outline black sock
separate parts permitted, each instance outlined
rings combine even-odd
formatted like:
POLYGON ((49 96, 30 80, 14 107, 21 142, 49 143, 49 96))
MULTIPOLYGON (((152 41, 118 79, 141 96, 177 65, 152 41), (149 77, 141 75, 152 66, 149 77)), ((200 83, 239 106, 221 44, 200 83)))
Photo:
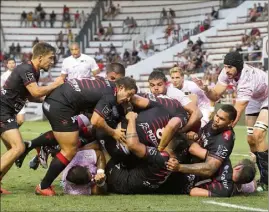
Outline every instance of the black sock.
POLYGON ((57 177, 65 168, 68 165, 69 161, 59 152, 53 159, 45 176, 41 182, 40 185, 41 189, 45 189, 51 186, 52 183, 57 177))
POLYGON ((261 178, 260 179, 261 182, 267 184, 268 186, 268 150, 267 150, 263 152, 257 152, 253 153, 256 155, 256 161, 258 168, 259 169, 261 178))
POLYGON ((53 146, 58 145, 58 143, 54 136, 52 131, 47 131, 49 132, 46 132, 42 134, 38 137, 30 141, 27 148, 28 152, 29 152, 33 149, 38 148, 36 147, 47 146, 53 146))

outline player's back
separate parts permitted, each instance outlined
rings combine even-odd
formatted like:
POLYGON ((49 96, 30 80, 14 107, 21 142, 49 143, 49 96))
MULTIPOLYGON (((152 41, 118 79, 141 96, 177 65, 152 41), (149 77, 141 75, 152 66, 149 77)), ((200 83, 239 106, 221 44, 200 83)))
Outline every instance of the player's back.
POLYGON ((48 98, 52 99, 69 104, 74 110, 79 112, 85 110, 89 111, 94 109, 98 101, 102 98, 114 98, 114 92, 115 84, 101 77, 90 77, 92 78, 74 79, 69 80, 60 87, 52 92, 48 97, 48 98))

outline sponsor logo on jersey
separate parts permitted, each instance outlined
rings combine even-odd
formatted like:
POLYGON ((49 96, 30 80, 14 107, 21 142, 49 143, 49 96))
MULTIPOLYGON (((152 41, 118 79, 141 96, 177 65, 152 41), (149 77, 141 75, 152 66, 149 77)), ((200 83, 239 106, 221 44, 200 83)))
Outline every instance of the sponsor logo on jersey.
POLYGON ((32 81, 36 78, 34 78, 34 74, 30 72, 29 72, 25 73, 25 74, 27 81, 32 81))
POLYGON ((111 111, 111 107, 110 109, 108 105, 107 105, 102 109, 101 113, 106 117, 108 117, 110 114, 112 110, 111 111))

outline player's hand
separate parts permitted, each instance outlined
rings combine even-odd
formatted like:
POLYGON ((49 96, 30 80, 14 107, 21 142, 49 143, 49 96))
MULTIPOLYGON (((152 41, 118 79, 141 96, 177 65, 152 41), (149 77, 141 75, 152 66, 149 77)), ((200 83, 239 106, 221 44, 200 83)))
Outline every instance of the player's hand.
POLYGON ((61 77, 57 77, 54 82, 55 84, 59 86, 63 84, 64 83, 64 79, 61 77))
POLYGON ((136 119, 138 115, 137 113, 130 111, 132 112, 128 112, 125 117, 127 117, 125 118, 129 121, 132 120, 136 120, 136 119))
POLYGON ((167 171, 168 170, 173 172, 177 172, 178 171, 179 163, 177 159, 175 158, 170 158, 166 164, 167 171))
POLYGON ((96 183, 96 184, 100 184, 104 183, 106 179, 106 175, 104 173, 100 173, 95 175, 94 180, 96 183))
POLYGON ((125 131, 127 130, 120 128, 116 129, 115 128, 113 138, 117 141, 122 143, 126 143, 126 138, 125 131))
POLYGON ((193 82, 195 82, 198 86, 199 87, 203 90, 204 90, 205 86, 202 80, 196 77, 195 78, 193 77, 191 78, 193 82))
POLYGON ((192 131, 191 131, 187 133, 186 134, 187 139, 193 141, 197 141, 198 139, 198 134, 192 131))

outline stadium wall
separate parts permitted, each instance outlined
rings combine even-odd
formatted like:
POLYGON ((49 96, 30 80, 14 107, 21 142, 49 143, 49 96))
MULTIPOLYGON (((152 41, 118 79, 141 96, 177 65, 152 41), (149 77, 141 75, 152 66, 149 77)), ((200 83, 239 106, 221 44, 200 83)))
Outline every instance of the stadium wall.
MULTIPOLYGON (((162 62, 172 60, 173 56, 179 52, 183 51, 187 44, 188 40, 185 41, 180 43, 168 49, 154 55, 136 64, 127 67, 126 75, 128 76, 132 75, 135 79, 139 79, 140 74, 149 74, 155 68, 162 65, 162 62)), ((211 36, 216 35, 217 30, 220 29, 224 29, 227 27, 227 23, 232 23, 237 22, 237 17, 240 16, 246 16, 247 14, 248 8, 249 8, 253 7, 254 3, 259 3, 263 4, 268 1, 263 0, 257 1, 248 0, 243 3, 236 8, 226 9, 221 10, 220 13, 220 17, 223 17, 224 19, 220 21, 218 25, 209 29, 209 30, 194 36, 191 36, 190 39, 195 43, 199 36, 202 40, 205 40, 206 36, 211 36)))

